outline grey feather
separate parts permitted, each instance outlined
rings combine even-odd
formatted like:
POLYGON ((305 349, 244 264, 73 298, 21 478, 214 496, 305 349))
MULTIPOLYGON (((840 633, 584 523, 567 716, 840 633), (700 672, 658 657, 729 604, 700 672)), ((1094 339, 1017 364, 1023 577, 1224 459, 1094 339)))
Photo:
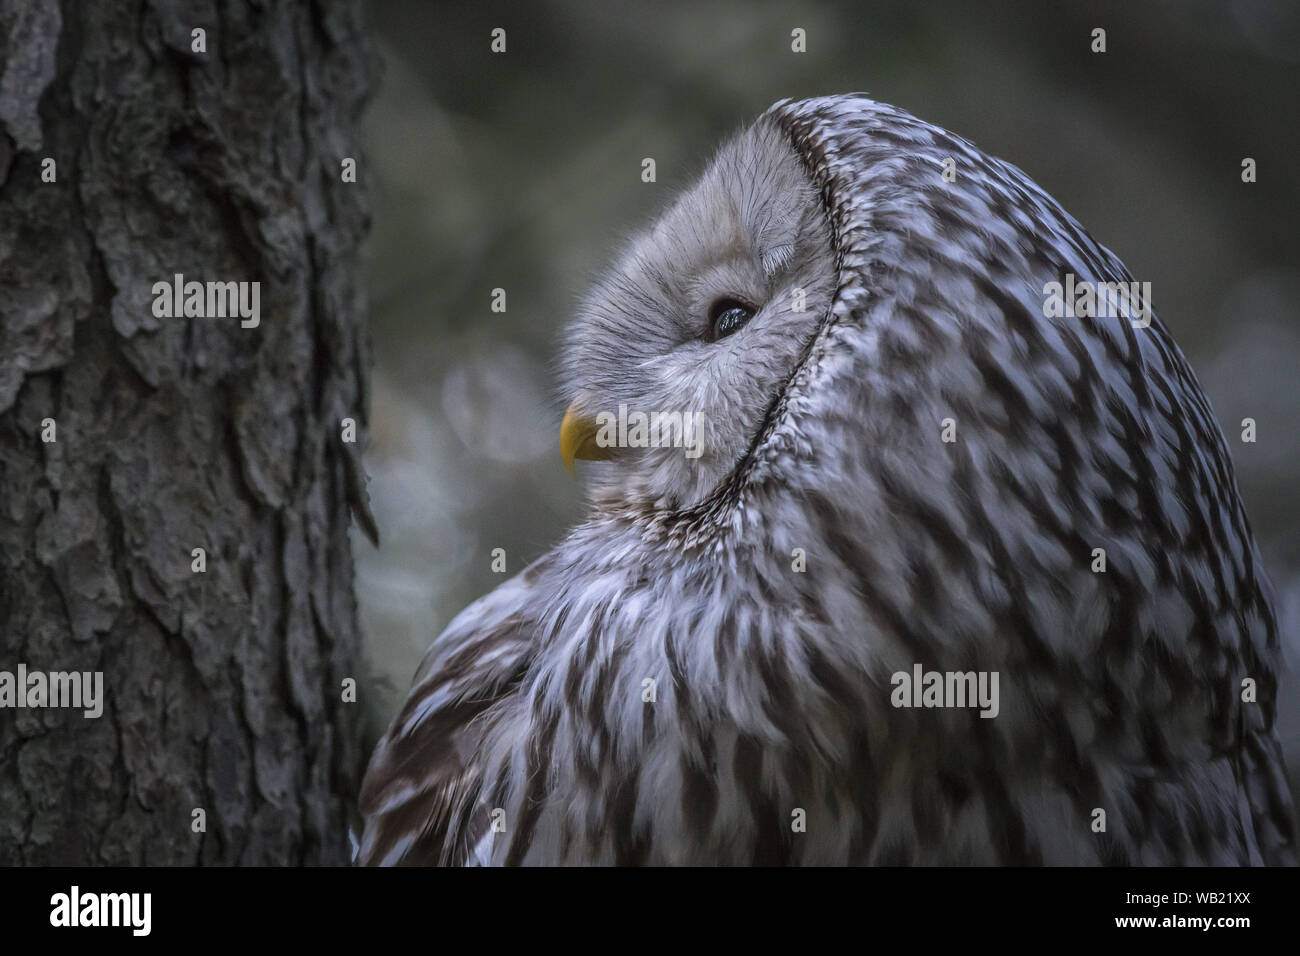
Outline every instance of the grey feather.
POLYGON ((627 448, 590 468, 591 514, 536 565, 460 615, 434 645, 405 707, 375 754, 365 783, 362 862, 745 864, 1241 864, 1294 862, 1294 818, 1273 730, 1279 638, 1268 584, 1237 489, 1227 446, 1192 371, 1159 319, 1140 329, 1125 319, 1046 318, 1043 287, 1052 281, 1130 282, 1128 270, 1021 171, 902 111, 858 95, 779 103, 723 150, 696 186, 629 248, 592 292, 566 339, 566 388, 583 409, 701 410, 708 428, 704 455, 689 460, 679 448, 627 448), (927 670, 998 672, 1002 703, 992 720, 965 708, 897 708, 891 702, 891 676, 920 664, 927 670), (710 341, 707 315, 719 297, 754 303, 755 316, 735 334, 710 341), (955 183, 938 175, 945 158, 957 160, 955 183), (1106 550, 1107 571, 1093 572, 1093 548, 1106 550), (941 441, 942 420, 954 421, 956 441, 941 441))

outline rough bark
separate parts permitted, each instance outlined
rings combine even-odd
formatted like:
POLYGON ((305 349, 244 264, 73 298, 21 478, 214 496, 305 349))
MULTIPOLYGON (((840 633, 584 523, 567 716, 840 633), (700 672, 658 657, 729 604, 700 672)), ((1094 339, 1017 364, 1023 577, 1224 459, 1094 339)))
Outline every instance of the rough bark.
POLYGON ((357 451, 363 445, 367 382, 358 255, 368 216, 358 123, 373 64, 357 0, 326 2, 0 0, 0 669, 103 671, 106 705, 99 720, 75 710, 0 709, 0 864, 341 863, 347 860, 347 825, 360 767, 360 708, 342 701, 341 683, 357 673, 359 651, 348 528, 353 513, 368 523, 357 451), (197 281, 261 281, 261 323, 244 329, 237 318, 156 318, 151 286, 178 273, 197 281), (358 158, 358 184, 340 181, 342 158, 358 158), (342 442, 340 419, 357 420, 357 444, 342 442), (57 182, 40 181, 45 156, 57 162, 57 182), (193 29, 205 29, 207 53, 192 51, 193 29), (194 548, 206 549, 206 573, 192 571, 194 548), (42 441, 42 422, 55 419, 57 441, 42 441), (194 809, 206 812, 206 832, 193 831, 194 809))

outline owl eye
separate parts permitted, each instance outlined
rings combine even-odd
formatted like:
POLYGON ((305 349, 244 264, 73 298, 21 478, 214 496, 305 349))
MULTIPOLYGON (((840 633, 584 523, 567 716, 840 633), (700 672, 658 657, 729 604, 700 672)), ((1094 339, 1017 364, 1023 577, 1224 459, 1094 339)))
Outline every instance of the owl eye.
POLYGON ((715 341, 730 335, 739 330, 754 316, 755 312, 751 307, 735 299, 724 298, 717 301, 711 306, 709 314, 711 341, 715 341))

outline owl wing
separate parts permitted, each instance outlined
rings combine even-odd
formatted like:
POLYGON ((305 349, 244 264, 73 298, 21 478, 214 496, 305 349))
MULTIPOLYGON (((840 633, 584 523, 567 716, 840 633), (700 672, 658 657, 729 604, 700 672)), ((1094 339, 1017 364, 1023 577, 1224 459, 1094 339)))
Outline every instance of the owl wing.
MULTIPOLYGON (((1243 831, 1252 835, 1261 859, 1251 862, 1274 866, 1293 866, 1297 865, 1295 822, 1295 812, 1282 749, 1275 732, 1275 714, 1270 706, 1264 718, 1252 717, 1253 729, 1243 728, 1243 736, 1236 754, 1236 769, 1240 788, 1245 797, 1246 811, 1243 815, 1243 831), (1266 720, 1265 727, 1257 725, 1266 720)), ((1252 715, 1263 708, 1252 708, 1252 715)), ((1243 711, 1243 725, 1248 720, 1243 711)))
POLYGON ((489 828, 488 808, 481 793, 483 770, 476 758, 493 706, 508 697, 523 677, 535 655, 535 626, 527 612, 545 557, 462 611, 433 643, 416 673, 413 689, 374 752, 362 786, 359 803, 365 822, 358 862, 363 865, 456 865, 474 862, 475 851, 489 828))

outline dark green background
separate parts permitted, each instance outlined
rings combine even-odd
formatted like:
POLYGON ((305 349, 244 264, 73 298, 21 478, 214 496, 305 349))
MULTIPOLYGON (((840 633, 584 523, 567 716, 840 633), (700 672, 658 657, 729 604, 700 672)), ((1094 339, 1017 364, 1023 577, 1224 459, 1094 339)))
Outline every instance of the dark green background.
MULTIPOLYGON (((383 549, 356 540, 374 732, 389 718, 428 642, 466 603, 501 582, 490 570, 490 549, 504 547, 511 573, 551 545, 581 515, 581 491, 562 468, 555 439, 564 403, 550 370, 559 331, 583 288, 620 242, 696 176, 717 144, 779 98, 862 90, 958 133, 1025 170, 1151 285, 1157 311, 1187 353, 1228 435, 1243 492, 1276 586, 1286 639, 1294 649, 1300 610, 1300 518, 1296 509, 1300 362, 1300 124, 1300 4, 1289 0, 1147 0, 1119 3, 941 0, 919 3, 601 3, 453 4, 395 0, 372 7, 386 71, 369 118, 368 170, 378 184, 371 258, 371 324, 376 360, 372 442, 367 458, 383 549), (1242 184, 1239 165, 1246 155, 1258 160, 1258 183, 1242 184), (489 52, 489 33, 498 26, 507 30, 507 53, 489 52), (1240 443, 1240 420, 1257 419, 1258 443, 1240 443), (640 182, 640 161, 656 158, 658 183, 640 182), (1090 52, 1092 28, 1107 29, 1107 53, 1090 52), (806 29, 808 53, 791 53, 790 31, 806 29), (494 287, 507 289, 507 313, 488 309, 494 287)), ((1294 764, 1300 727, 1290 682, 1282 722, 1294 764)))

